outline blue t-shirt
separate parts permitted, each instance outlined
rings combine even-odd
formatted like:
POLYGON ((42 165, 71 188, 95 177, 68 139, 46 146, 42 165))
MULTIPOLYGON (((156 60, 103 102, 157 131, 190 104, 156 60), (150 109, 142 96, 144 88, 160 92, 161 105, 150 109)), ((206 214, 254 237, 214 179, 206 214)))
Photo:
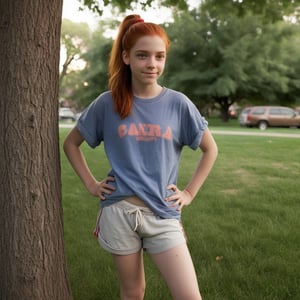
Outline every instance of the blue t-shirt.
POLYGON ((114 177, 116 181, 110 182, 117 190, 106 196, 105 200, 100 202, 102 207, 110 205, 127 197, 135 195, 142 199, 155 214, 162 218, 175 218, 180 219, 180 213, 163 199, 173 193, 165 187, 177 182, 179 160, 182 148, 186 145, 195 150, 199 145, 204 131, 207 127, 207 121, 202 117, 194 104, 183 94, 164 87, 162 91, 157 97, 149 99, 142 99, 135 97, 131 114, 123 119, 115 112, 111 92, 106 92, 100 95, 82 114, 77 124, 78 129, 87 143, 93 148, 99 145, 103 141, 106 154, 111 166, 111 171, 107 174, 114 177))

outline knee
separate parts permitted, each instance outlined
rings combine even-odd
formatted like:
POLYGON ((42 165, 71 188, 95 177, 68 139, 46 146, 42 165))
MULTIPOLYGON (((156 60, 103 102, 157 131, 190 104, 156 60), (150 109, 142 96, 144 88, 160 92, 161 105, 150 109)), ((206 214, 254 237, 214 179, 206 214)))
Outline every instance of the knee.
POLYGON ((190 300, 190 299, 197 300, 202 300, 201 294, 197 292, 188 292, 183 295, 176 295, 175 294, 174 299, 183 300, 183 299, 190 300))
POLYGON ((177 300, 192 300, 190 299, 197 300, 202 300, 202 298, 199 290, 195 289, 180 289, 176 290, 171 290, 172 298, 172 299, 177 300))
POLYGON ((138 285, 128 288, 121 288, 121 300, 142 300, 144 299, 145 289, 145 284, 140 284, 142 285, 138 285))

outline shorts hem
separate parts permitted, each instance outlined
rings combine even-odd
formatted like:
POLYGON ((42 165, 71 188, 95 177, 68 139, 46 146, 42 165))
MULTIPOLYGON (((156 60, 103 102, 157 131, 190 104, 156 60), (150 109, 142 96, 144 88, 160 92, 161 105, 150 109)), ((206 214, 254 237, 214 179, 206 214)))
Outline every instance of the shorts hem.
POLYGON ((186 241, 181 241, 176 244, 171 245, 163 248, 156 249, 155 248, 153 252, 153 249, 147 249, 147 252, 152 255, 153 253, 153 255, 158 254, 160 254, 164 252, 168 251, 177 247, 183 245, 187 244, 186 241))
POLYGON ((108 252, 112 254, 119 255, 128 255, 133 254, 139 252, 141 248, 129 249, 123 249, 125 250, 119 249, 114 249, 110 247, 99 237, 98 240, 99 243, 102 248, 108 252))

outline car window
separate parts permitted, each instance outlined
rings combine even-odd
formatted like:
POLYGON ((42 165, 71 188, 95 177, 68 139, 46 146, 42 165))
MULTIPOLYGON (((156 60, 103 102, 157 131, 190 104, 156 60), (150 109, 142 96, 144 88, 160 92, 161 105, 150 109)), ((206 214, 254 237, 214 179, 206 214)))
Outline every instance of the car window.
POLYGON ((282 113, 280 108, 270 108, 269 110, 269 114, 272 115, 281 115, 282 113))
POLYGON ((255 115, 263 115, 265 112, 265 108, 255 108, 254 110, 253 108, 252 114, 255 115))
POLYGON ((247 114, 252 110, 249 108, 247 108, 243 110, 242 113, 243 114, 247 114))
POLYGON ((291 109, 281 109, 283 115, 285 116, 289 116, 290 117, 295 116, 295 112, 291 109))

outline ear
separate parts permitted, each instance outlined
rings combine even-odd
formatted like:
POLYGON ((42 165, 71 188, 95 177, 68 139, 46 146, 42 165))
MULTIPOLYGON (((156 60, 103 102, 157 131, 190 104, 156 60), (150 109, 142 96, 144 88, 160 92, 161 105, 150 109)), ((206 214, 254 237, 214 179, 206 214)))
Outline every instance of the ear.
POLYGON ((127 52, 128 51, 123 50, 122 55, 122 57, 124 64, 129 65, 130 64, 129 55, 127 52))

